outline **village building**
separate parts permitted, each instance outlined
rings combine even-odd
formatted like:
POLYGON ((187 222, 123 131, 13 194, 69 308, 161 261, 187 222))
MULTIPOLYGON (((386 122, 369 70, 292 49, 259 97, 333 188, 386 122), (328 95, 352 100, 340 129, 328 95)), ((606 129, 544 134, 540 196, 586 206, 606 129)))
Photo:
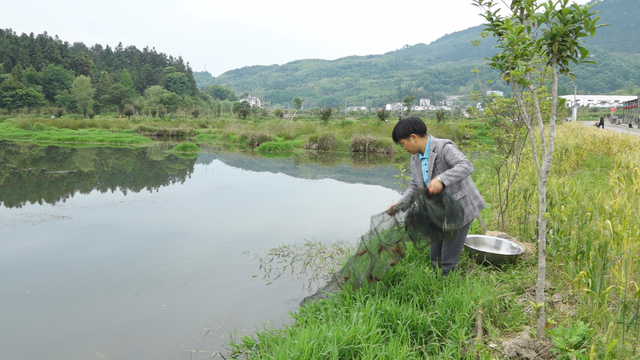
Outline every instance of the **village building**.
POLYGON ((621 123, 626 124, 630 124, 634 125, 637 129, 640 124, 640 113, 639 100, 636 95, 635 99, 628 100, 623 103, 622 110, 621 123))
POLYGON ((495 96, 503 97, 504 95, 502 91, 493 90, 489 90, 485 92, 486 96, 497 95, 495 96))
POLYGON ((407 109, 405 105, 404 104, 400 102, 398 102, 391 104, 387 104, 385 107, 386 110, 391 111, 403 111, 407 109))
POLYGON ((621 95, 563 95, 558 97, 566 100, 565 105, 566 108, 570 108, 574 107, 574 103, 578 107, 612 108, 622 107, 624 103, 638 98, 637 96, 621 95))
POLYGON ((430 99, 428 98, 421 98, 419 101, 419 105, 423 107, 428 107, 432 104, 430 104, 430 99))
POLYGON ((261 107, 261 102, 259 98, 248 95, 246 98, 240 99, 240 102, 246 101, 248 103, 253 107, 261 107))

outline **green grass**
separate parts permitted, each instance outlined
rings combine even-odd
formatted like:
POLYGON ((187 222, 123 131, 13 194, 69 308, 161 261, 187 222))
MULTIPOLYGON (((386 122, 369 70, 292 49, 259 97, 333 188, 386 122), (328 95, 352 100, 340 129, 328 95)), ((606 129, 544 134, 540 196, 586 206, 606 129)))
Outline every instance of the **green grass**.
MULTIPOLYGON (((638 318, 640 307, 640 247, 637 242, 640 236, 640 139, 629 135, 598 131, 592 127, 570 123, 557 127, 556 148, 551 176, 547 188, 548 210, 548 274, 558 289, 570 295, 573 303, 565 306, 570 312, 548 308, 551 325, 566 326, 578 320, 588 324, 595 332, 589 353, 598 358, 635 358, 639 356, 640 325, 638 318)), ((513 205, 508 215, 508 232, 522 239, 534 239, 536 235, 536 175, 529 148, 511 195, 513 205)), ((494 192, 490 174, 483 172, 482 191, 486 201, 491 205, 494 192)), ((485 220, 492 221, 490 217, 485 214, 485 220)))
POLYGON ((144 145, 154 143, 151 139, 129 131, 116 129, 111 131, 106 131, 94 128, 75 130, 61 129, 44 125, 40 122, 36 122, 29 126, 16 126, 8 121, 0 123, 0 133, 2 139, 29 141, 41 143, 57 143, 98 144, 127 145, 144 145))
MULTIPOLYGON (((232 117, 187 119, 153 118, 139 116, 130 120, 105 116, 100 116, 93 119, 85 119, 78 116, 68 116, 53 119, 39 116, 22 116, 3 120, 0 130, 0 139, 19 139, 42 143, 82 143, 90 141, 97 143, 104 141, 118 145, 130 140, 133 144, 150 143, 133 134, 139 134, 149 138, 176 138, 220 145, 243 146, 247 149, 257 147, 268 141, 293 141, 295 149, 314 149, 326 151, 351 152, 354 148, 373 153, 380 152, 398 151, 399 147, 394 147, 390 140, 390 135, 395 121, 388 123, 379 121, 375 116, 360 117, 356 120, 335 116, 333 120, 325 123, 312 116, 302 116, 296 121, 287 121, 279 119, 258 119, 242 120, 232 117), (374 140, 366 142, 375 146, 354 146, 354 137, 363 137, 374 140), (131 133, 129 140, 122 137, 113 137, 114 133, 131 133), (87 134, 97 137, 100 132, 108 135, 91 141, 87 134)), ((473 136, 473 132, 456 122, 441 124, 428 124, 429 132, 435 136, 449 138, 459 142, 469 141, 473 136)), ((268 145, 260 154, 272 154, 276 152, 288 152, 292 150, 283 150, 290 145, 268 145)), ((471 123, 474 129, 486 127, 483 122, 476 121, 471 123)))
POLYGON ((301 141, 297 140, 284 140, 282 141, 270 141, 263 143, 259 146, 258 145, 257 151, 261 153, 274 153, 291 152, 295 149, 301 146, 301 141))
POLYGON ((176 146, 172 149, 174 152, 187 153, 197 153, 201 150, 196 144, 192 143, 185 142, 176 146))
MULTIPOLYGON (((296 322, 281 329, 266 329, 251 337, 235 338, 230 356, 234 358, 270 359, 277 358, 327 359, 491 359, 503 357, 501 343, 526 329, 535 329, 533 303, 537 268, 537 249, 517 263, 498 269, 475 265, 463 254, 458 273, 443 280, 430 269, 428 250, 421 252, 410 249, 405 259, 377 284, 355 291, 347 289, 338 295, 337 301, 322 300, 292 313, 296 322), (484 335, 482 340, 476 339, 475 324, 480 317, 484 335)), ((552 284, 547 294, 546 310, 551 349, 558 358, 601 359, 630 359, 640 357, 640 244, 640 138, 604 132, 577 124, 564 124, 557 128, 555 160, 548 186, 549 218, 547 277, 552 284)), ((511 194, 513 205, 507 215, 508 233, 535 246, 537 197, 535 172, 529 148, 511 194)), ((495 194, 495 182, 489 170, 479 166, 474 176, 489 207, 482 214, 490 229, 495 228, 492 204, 495 194)))
POLYGON ((524 284, 536 281, 531 274, 521 278, 521 273, 532 274, 533 263, 525 262, 517 266, 507 266, 501 271, 477 266, 464 257, 459 271, 446 278, 442 278, 431 269, 428 252, 413 250, 411 246, 406 258, 381 281, 357 291, 345 290, 338 295, 337 301, 325 300, 311 303, 294 314, 295 323, 282 329, 266 329, 258 333, 255 338, 243 337, 237 342, 232 357, 248 356, 253 359, 282 359, 286 358, 307 359, 422 359, 426 358, 475 359, 477 354, 490 353, 490 349, 481 343, 474 344, 476 321, 478 314, 482 314, 484 328, 491 334, 520 330, 527 323, 521 315, 511 318, 512 314, 521 314, 525 302, 510 301, 501 295, 507 293, 516 293, 520 296, 526 296, 524 284))

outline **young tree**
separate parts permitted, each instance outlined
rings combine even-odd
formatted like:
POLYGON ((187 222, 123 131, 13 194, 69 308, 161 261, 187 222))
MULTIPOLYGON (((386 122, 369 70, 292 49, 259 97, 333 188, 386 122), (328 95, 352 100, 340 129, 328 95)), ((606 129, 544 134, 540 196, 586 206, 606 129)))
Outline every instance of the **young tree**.
POLYGON ((391 115, 391 112, 387 110, 385 108, 381 108, 375 112, 380 121, 387 121, 388 123, 387 117, 388 119, 391 115))
POLYGON ((331 107, 324 107, 326 108, 322 108, 319 112, 319 115, 322 121, 326 122, 327 124, 333 114, 333 108, 331 107))
POLYGON ((412 105, 415 97, 413 96, 406 96, 403 100, 404 107, 406 107, 405 114, 405 116, 409 116, 409 115, 411 112, 412 105))
POLYGON ((106 95, 102 96, 101 101, 106 104, 115 106, 118 108, 119 114, 122 114, 125 105, 129 104, 132 100, 130 89, 118 83, 111 86, 109 90, 106 95))
POLYGON ((131 116, 135 114, 135 110, 133 106, 129 105, 125 107, 123 111, 123 115, 127 116, 129 120, 131 120, 131 116))
POLYGON ((130 93, 130 97, 135 97, 137 93, 136 92, 134 83, 130 74, 128 70, 123 68, 123 72, 118 83, 124 87, 129 89, 130 93))
MULTIPOLYGON (((524 122, 518 111, 513 98, 505 98, 493 95, 487 103, 487 107, 483 113, 491 127, 490 134, 496 143, 494 151, 488 163, 496 176, 496 181, 492 183, 497 189, 497 198, 494 202, 498 214, 497 219, 497 230, 507 232, 506 214, 509 209, 510 201, 510 190, 516 178, 521 162, 523 151, 527 143, 528 132, 524 122)), ((528 111, 532 112, 531 101, 527 101, 528 111)), ((547 107, 543 113, 548 114, 548 105, 547 107)), ((530 95, 525 97, 530 100, 530 95)))
POLYGON ((481 9, 487 31, 497 38, 500 51, 490 59, 490 66, 500 71, 501 78, 511 85, 516 105, 527 128, 531 132, 537 127, 539 137, 529 136, 538 176, 538 271, 536 286, 537 329, 538 338, 544 338, 546 322, 544 285, 546 278, 547 214, 546 187, 552 163, 554 147, 556 114, 558 101, 558 81, 560 75, 573 77, 570 66, 588 61, 589 51, 581 45, 584 37, 595 35, 599 18, 591 10, 592 5, 569 4, 569 0, 550 0, 539 5, 537 0, 513 0, 510 6, 511 15, 503 16, 493 0, 473 0, 475 5, 481 9), (535 81, 536 76, 543 72, 539 65, 548 66, 551 70, 551 98, 550 115, 546 127, 535 81), (523 96, 525 90, 530 92, 534 111, 533 115, 528 111, 523 96))
POLYGON ((251 108, 250 104, 246 101, 241 101, 243 102, 238 102, 234 103, 233 108, 234 111, 240 118, 245 119, 251 114, 251 108))
POLYGON ((94 100, 93 101, 93 96, 94 90, 89 77, 83 75, 79 75, 74 81, 71 88, 71 94, 75 97, 78 109, 81 112, 86 116, 87 115, 87 111, 92 109, 94 100))
POLYGON ((304 101, 304 99, 301 99, 297 97, 296 96, 293 100, 295 104, 296 110, 300 110, 304 101))

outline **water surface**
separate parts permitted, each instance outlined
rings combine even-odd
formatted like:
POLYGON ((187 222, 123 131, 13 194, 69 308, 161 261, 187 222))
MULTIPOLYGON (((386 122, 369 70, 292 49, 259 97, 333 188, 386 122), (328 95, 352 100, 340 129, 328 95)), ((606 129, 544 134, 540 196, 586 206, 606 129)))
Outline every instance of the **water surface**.
POLYGON ((281 244, 302 243, 305 239, 329 242, 339 239, 354 241, 368 229, 370 215, 380 211, 400 196, 393 188, 393 165, 334 162, 303 162, 299 159, 263 159, 250 154, 204 153, 193 159, 183 159, 154 148, 132 149, 82 149, 25 147, 3 142, 1 149, 0 195, 0 359, 174 359, 209 358, 229 340, 229 334, 248 335, 264 326, 280 326, 289 321, 289 311, 297 311, 299 301, 308 294, 300 281, 284 277, 268 287, 262 279, 257 260, 243 255, 243 251, 260 253, 281 244))

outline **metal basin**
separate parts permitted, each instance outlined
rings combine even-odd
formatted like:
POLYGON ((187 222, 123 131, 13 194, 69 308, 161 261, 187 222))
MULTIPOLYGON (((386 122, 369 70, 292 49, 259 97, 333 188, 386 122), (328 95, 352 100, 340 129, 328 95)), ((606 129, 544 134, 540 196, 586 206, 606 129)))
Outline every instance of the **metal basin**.
POLYGON ((497 237, 481 235, 467 235, 464 245, 470 256, 474 257, 478 264, 489 263, 493 265, 501 265, 505 263, 515 263, 518 256, 524 253, 525 249, 521 246, 511 241, 497 237))

